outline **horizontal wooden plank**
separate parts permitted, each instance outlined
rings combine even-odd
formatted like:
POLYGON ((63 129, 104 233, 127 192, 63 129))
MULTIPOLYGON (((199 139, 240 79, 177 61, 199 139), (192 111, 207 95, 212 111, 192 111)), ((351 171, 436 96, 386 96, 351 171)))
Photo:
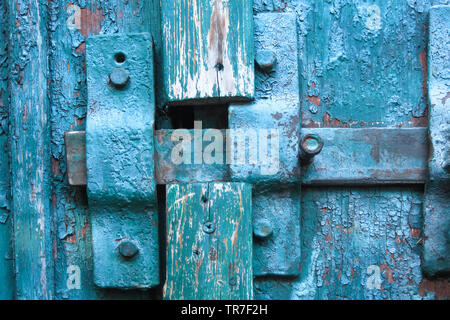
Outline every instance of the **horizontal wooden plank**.
MULTIPOLYGON (((324 141, 324 146, 322 152, 316 156, 311 164, 302 168, 302 184, 309 185, 369 185, 392 184, 424 184, 427 176, 427 168, 428 144, 426 128, 378 128, 364 129, 320 128, 302 128, 302 135, 309 134, 318 134, 324 141)), ((172 159, 175 146, 179 144, 171 139, 174 130, 157 130, 155 136, 155 160, 157 184, 163 184, 189 182, 213 182, 230 180, 229 169, 227 163, 219 164, 194 163, 194 156, 195 151, 193 130, 186 130, 192 135, 190 164, 183 163, 175 164, 172 159)), ((203 149, 211 142, 203 142, 203 149)), ((225 136, 226 130, 219 131, 225 136)))

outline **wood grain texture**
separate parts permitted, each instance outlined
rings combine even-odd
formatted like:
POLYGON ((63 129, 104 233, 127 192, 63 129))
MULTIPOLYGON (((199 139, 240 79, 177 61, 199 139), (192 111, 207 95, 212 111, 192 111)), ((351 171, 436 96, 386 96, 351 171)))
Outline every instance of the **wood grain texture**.
POLYGON ((252 213, 251 186, 243 183, 198 183, 194 184, 167 184, 167 277, 163 292, 164 299, 180 300, 193 299, 253 299, 252 244, 252 236, 251 219, 252 213))
POLYGON ((162 39, 162 57, 164 89, 164 100, 169 103, 192 103, 192 100, 218 100, 222 102, 253 99, 254 93, 254 59, 253 36, 252 1, 230 0, 181 0, 179 1, 161 1, 162 39))
POLYGON ((9 86, 10 94, 10 117, 11 125, 10 132, 12 184, 12 210, 14 214, 14 244, 17 299, 54 299, 54 256, 53 221, 50 208, 51 191, 50 186, 50 104, 48 98, 48 72, 47 1, 16 1, 10 0, 9 5, 10 44, 9 51, 11 61, 9 86))
POLYGON ((422 187, 386 187, 380 188, 332 188, 312 187, 302 188, 302 213, 301 224, 302 245, 301 274, 298 279, 285 281, 274 279, 262 279, 255 282, 255 297, 261 299, 432 299, 443 294, 422 288, 424 280, 421 269, 422 209, 422 187), (376 272, 379 276, 379 287, 375 281, 376 272))
POLYGON ((12 240, 12 224, 13 218, 10 209, 10 185, 9 144, 9 127, 8 122, 9 108, 8 81, 9 71, 8 48, 9 20, 8 11, 8 6, 6 1, 1 1, 0 4, 0 300, 11 300, 14 296, 14 276, 13 263, 12 240))
POLYGON ((393 126, 414 127, 427 125, 426 59, 427 37, 427 14, 431 1, 409 1, 387 0, 366 1, 362 0, 342 1, 282 1, 288 8, 296 10, 299 14, 300 28, 299 36, 302 83, 302 121, 304 127, 380 127, 393 126))
POLYGON ((425 222, 424 226, 425 238, 423 257, 423 269, 428 275, 450 274, 450 132, 450 83, 449 79, 450 69, 449 63, 450 57, 450 5, 433 6, 430 10, 428 69, 428 85, 430 109, 429 114, 429 137, 430 141, 429 180, 426 187, 425 202, 425 222))

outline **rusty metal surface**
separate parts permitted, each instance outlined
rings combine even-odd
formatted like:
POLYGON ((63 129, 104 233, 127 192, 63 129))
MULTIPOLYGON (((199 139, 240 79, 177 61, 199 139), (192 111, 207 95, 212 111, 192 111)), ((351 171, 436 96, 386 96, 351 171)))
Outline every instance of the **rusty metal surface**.
POLYGON ((368 185, 391 184, 423 184, 427 177, 427 161, 428 153, 426 128, 373 128, 361 129, 317 128, 302 128, 302 134, 314 134, 320 136, 325 143, 322 152, 315 157, 313 162, 302 169, 302 183, 309 185, 368 185))
POLYGON ((81 186, 87 184, 86 172, 86 150, 85 135, 85 131, 70 131, 65 133, 64 140, 66 151, 67 177, 69 185, 76 186, 81 186))

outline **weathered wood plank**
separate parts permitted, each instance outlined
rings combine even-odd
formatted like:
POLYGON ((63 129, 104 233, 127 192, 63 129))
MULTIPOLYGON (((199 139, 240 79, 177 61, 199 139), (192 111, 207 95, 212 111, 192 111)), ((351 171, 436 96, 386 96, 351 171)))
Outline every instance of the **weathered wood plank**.
POLYGON ((252 1, 230 0, 182 0, 178 1, 161 1, 162 39, 162 57, 164 89, 164 102, 173 103, 190 103, 205 100, 235 101, 252 99, 254 95, 254 62, 252 1))
POLYGON ((251 186, 243 183, 205 183, 203 184, 172 184, 167 186, 167 277, 163 292, 164 298, 180 300, 191 299, 252 299, 253 295, 251 205, 251 186))
POLYGON ((6 1, 1 1, 0 4, 0 300, 11 300, 14 296, 14 277, 12 249, 12 215, 10 211, 10 177, 8 132, 9 130, 8 121, 9 109, 8 78, 9 74, 8 51, 9 20, 8 11, 8 6, 6 1))
POLYGON ((301 46, 302 102, 302 127, 382 127, 398 125, 412 127, 427 126, 426 55, 427 12, 431 1, 365 0, 339 1, 319 1, 292 1, 289 6, 296 9, 299 14, 301 23, 299 36, 301 46))
POLYGON ((47 1, 16 1, 10 0, 9 5, 10 45, 9 49, 10 59, 10 115, 11 127, 10 131, 12 184, 12 209, 14 216, 14 243, 17 299, 54 299, 54 234, 50 203, 51 196, 50 183, 50 104, 48 98, 48 74, 47 1))
MULTIPOLYGON (((442 296, 446 289, 435 294, 431 291, 429 282, 423 278, 421 267, 422 215, 422 197, 423 187, 419 186, 405 187, 389 186, 370 188, 308 187, 302 188, 302 214, 301 223, 302 245, 301 274, 299 278, 285 281, 277 279, 261 279, 255 281, 255 299, 368 299, 372 300, 391 299, 431 299, 442 296)), ((442 279, 443 286, 448 286, 448 280, 442 279)))
POLYGON ((423 267, 425 272, 430 275, 450 273, 450 139, 450 87, 449 83, 450 37, 450 5, 433 6, 430 11, 428 67, 429 116, 429 137, 431 145, 431 151, 429 165, 429 180, 426 187, 424 213, 424 226, 425 238, 423 256, 423 267))

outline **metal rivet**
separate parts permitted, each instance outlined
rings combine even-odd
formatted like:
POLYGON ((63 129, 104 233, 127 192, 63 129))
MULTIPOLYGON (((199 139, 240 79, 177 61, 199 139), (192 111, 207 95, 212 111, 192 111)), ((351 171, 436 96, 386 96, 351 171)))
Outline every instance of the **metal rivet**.
POLYGON ((255 236, 256 237, 262 239, 266 239, 270 237, 273 233, 273 230, 272 225, 270 221, 266 219, 258 219, 253 225, 253 232, 255 236))
POLYGON ((212 222, 206 222, 203 226, 203 231, 208 234, 211 234, 215 232, 216 228, 215 224, 212 222))
POLYGON ((321 152, 323 148, 324 144, 323 140, 317 135, 313 134, 307 134, 302 137, 300 144, 300 155, 302 159, 303 160, 308 162, 312 160, 314 156, 315 156, 321 152))
POLYGON ((274 69, 276 65, 277 61, 277 60, 276 56, 274 52, 269 50, 259 50, 256 54, 256 59, 255 59, 258 66, 264 71, 268 72, 274 69))
POLYGON ((125 69, 121 68, 114 68, 111 72, 109 76, 110 84, 114 87, 118 89, 124 88, 128 83, 130 79, 130 77, 128 73, 125 69))
POLYGON ((120 255, 125 258, 130 259, 137 255, 139 252, 139 250, 135 243, 131 242, 132 241, 125 240, 120 243, 118 247, 120 255))

